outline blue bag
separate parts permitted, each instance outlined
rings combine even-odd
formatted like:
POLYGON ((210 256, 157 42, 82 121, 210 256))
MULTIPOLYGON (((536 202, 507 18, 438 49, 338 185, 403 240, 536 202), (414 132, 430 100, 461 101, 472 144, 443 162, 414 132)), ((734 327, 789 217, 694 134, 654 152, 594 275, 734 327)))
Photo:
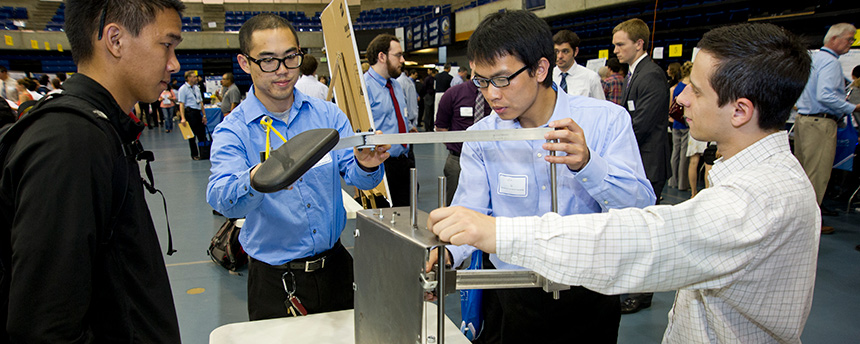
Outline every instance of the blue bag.
MULTIPOLYGON (((462 320, 460 330, 470 341, 474 341, 480 334, 483 326, 482 309, 482 294, 483 290, 479 289, 470 289, 468 290, 460 290, 460 296, 462 320)), ((477 250, 471 254, 471 262, 467 270, 483 269, 483 251, 477 250)))
POLYGON ((848 171, 852 171, 855 148, 858 142, 858 134, 853 125, 852 115, 848 114, 844 120, 847 120, 847 125, 837 130, 837 140, 833 168, 841 169, 848 171))

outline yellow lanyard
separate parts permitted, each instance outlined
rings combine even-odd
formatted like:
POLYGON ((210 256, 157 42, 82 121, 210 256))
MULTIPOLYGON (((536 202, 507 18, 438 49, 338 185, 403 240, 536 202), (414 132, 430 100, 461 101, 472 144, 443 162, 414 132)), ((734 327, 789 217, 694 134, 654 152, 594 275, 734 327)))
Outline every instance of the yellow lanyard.
POLYGON ((265 159, 268 160, 270 154, 271 148, 270 135, 271 131, 274 131, 276 135, 282 139, 286 144, 287 140, 281 134, 278 130, 273 127, 272 124, 273 120, 267 116, 263 116, 260 122, 266 132, 266 142, 265 159))

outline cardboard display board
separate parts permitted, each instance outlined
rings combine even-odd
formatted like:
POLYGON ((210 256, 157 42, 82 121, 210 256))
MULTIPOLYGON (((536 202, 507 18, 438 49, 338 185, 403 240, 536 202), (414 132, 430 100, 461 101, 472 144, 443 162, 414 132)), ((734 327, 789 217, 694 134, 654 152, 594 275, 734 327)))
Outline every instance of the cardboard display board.
MULTIPOLYGON (((366 91, 366 86, 362 74, 359 56, 349 11, 346 0, 333 0, 322 12, 321 18, 329 70, 331 76, 330 89, 333 89, 336 103, 349 119, 355 132, 366 132, 375 128, 366 91)), ((391 203, 388 190, 387 177, 371 192, 383 196, 391 203)))

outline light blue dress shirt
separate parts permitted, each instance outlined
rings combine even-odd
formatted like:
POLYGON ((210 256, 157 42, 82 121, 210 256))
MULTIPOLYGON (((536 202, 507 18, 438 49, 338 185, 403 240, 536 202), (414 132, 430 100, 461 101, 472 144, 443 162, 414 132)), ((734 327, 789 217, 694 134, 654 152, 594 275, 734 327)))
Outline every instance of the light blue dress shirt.
POLYGON ((190 108, 194 109, 201 110, 201 97, 199 87, 198 85, 191 86, 187 83, 184 83, 178 91, 177 96, 177 103, 184 103, 185 108, 190 108))
POLYGON ((414 80, 407 76, 404 71, 396 80, 400 83, 405 95, 406 107, 407 112, 406 116, 413 127, 417 125, 419 111, 418 106, 418 96, 414 80))
MULTIPOLYGON (((589 163, 578 172, 570 171, 566 165, 556 165, 559 215, 597 213, 628 207, 645 207, 654 204, 656 197, 650 182, 646 177, 629 115, 623 108, 610 102, 581 96, 571 96, 558 91, 555 109, 549 122, 571 117, 583 130, 590 155, 589 163)), ((452 201, 452 206, 462 206, 497 217, 540 216, 551 211, 550 164, 543 159, 549 152, 541 148, 544 140, 524 141, 464 142, 460 160, 461 169, 459 186, 452 201)), ((503 120, 494 112, 466 130, 514 129, 521 128, 519 121, 503 120)), ((448 246, 456 267, 475 250, 470 246, 448 246)), ((489 257, 497 269, 523 269, 518 266, 506 263, 493 254, 489 257)))
MULTIPOLYGON (((280 265, 295 259, 312 256, 330 249, 339 238, 346 222, 346 214, 342 202, 340 177, 344 178, 347 184, 354 185, 361 189, 372 189, 382 180, 384 168, 380 165, 374 172, 365 172, 358 166, 351 149, 332 151, 297 181, 291 189, 265 194, 252 189, 250 182, 250 170, 260 162, 260 152, 265 151, 266 133, 259 120, 266 114, 273 120, 272 124, 287 140, 306 130, 321 128, 335 128, 342 137, 353 136, 353 131, 346 116, 335 104, 308 96, 297 90, 293 91, 294 99, 286 123, 269 112, 256 97, 252 88, 245 99, 216 127, 213 137, 211 160, 212 167, 206 194, 207 202, 215 209, 230 218, 247 218, 238 240, 251 257, 271 265, 280 265)), ((278 149, 284 142, 272 132, 271 137, 271 149, 278 149)))
POLYGON ((829 48, 824 47, 812 55, 812 70, 808 81, 796 104, 799 113, 808 115, 824 113, 839 116, 853 112, 855 106, 846 100, 845 81, 841 65, 838 60, 838 55, 829 48))
MULTIPOLYGON (((413 127, 411 123, 407 118, 405 94, 400 84, 394 79, 386 79, 381 76, 371 67, 364 75, 375 130, 379 130, 386 134, 394 134, 399 133, 398 122, 390 93, 385 84, 390 80, 403 117, 405 128, 407 132, 413 127)), ((399 157, 404 155, 408 152, 408 148, 398 144, 399 145, 391 145, 391 149, 388 150, 392 157, 399 157)))

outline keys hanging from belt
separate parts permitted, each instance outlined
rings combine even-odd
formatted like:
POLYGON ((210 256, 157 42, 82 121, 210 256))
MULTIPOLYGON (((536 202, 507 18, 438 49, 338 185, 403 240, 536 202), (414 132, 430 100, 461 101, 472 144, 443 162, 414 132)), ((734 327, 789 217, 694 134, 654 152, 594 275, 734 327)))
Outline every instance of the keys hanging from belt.
POLYGON ((296 291, 296 285, 295 276, 291 270, 290 270, 282 274, 282 280, 285 291, 288 296, 284 303, 287 310, 288 316, 304 316, 309 314, 298 298, 294 295, 296 291), (291 283, 287 283, 287 277, 291 277, 291 283))

